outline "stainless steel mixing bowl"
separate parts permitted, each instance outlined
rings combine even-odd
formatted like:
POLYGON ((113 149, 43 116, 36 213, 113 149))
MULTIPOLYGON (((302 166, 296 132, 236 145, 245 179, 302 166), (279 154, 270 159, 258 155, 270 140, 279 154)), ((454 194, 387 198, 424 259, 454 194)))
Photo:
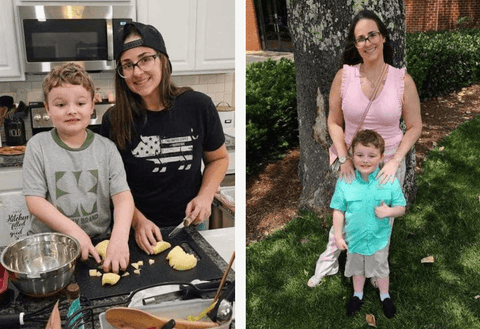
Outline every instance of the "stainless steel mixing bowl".
POLYGON ((79 241, 71 236, 59 233, 42 233, 29 236, 15 242, 6 247, 1 256, 1 262, 9 274, 9 280, 22 292, 27 295, 37 297, 42 297, 54 294, 65 287, 70 281, 75 269, 76 262, 80 254, 81 250, 79 241))

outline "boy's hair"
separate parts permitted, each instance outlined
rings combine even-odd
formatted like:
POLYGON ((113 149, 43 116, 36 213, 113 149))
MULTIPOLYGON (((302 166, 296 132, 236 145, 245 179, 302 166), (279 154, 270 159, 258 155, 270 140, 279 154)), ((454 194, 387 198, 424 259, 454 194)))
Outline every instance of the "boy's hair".
POLYGON ((92 99, 94 99, 95 91, 93 80, 83 67, 76 63, 71 62, 58 66, 54 67, 47 75, 44 79, 42 84, 44 101, 47 102, 49 92, 54 88, 64 86, 67 84, 75 85, 79 85, 83 86, 86 90, 90 92, 92 99))
POLYGON ((376 149, 380 150, 380 154, 383 155, 385 147, 385 143, 383 138, 376 132, 375 131, 366 129, 367 130, 362 130, 357 133, 352 142, 352 151, 353 151, 356 145, 360 143, 361 144, 365 146, 368 146, 373 145, 376 149))

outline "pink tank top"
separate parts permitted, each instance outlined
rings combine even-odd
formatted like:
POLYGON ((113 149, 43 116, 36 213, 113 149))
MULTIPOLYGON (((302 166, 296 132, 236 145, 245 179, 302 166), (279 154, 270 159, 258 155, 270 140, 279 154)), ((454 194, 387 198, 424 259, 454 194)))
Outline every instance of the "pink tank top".
MULTIPOLYGON (((405 68, 399 69, 393 67, 389 65, 386 82, 381 92, 373 102, 365 119, 360 129, 362 130, 367 129, 373 130, 380 134, 385 140, 385 161, 388 161, 395 153, 403 137, 403 133, 399 127, 399 123, 402 113, 402 101, 403 97, 405 68)), ((364 94, 361 88, 360 77, 360 64, 352 66, 346 65, 343 66, 342 88, 342 107, 345 123, 345 138, 347 145, 350 145, 360 121, 369 102, 369 99, 364 94)))

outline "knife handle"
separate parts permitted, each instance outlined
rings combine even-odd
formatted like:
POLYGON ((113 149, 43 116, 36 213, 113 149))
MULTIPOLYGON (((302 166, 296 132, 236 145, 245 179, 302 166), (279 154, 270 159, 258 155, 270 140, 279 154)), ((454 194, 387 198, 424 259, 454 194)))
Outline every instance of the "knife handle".
POLYGON ((183 223, 184 227, 185 227, 189 226, 192 222, 193 221, 190 217, 186 217, 183 219, 183 223))

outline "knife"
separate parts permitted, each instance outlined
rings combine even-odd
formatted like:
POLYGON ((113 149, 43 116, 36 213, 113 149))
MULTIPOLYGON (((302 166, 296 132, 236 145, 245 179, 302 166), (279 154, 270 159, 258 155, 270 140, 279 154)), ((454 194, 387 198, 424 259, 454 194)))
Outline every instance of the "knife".
POLYGON ((179 299, 184 300, 199 298, 205 299, 214 296, 219 285, 219 280, 213 281, 196 284, 179 284, 179 290, 159 295, 144 298, 142 301, 143 305, 148 305, 161 303, 166 301, 170 301, 179 299))
POLYGON ((185 217, 182 222, 168 235, 169 238, 173 238, 175 236, 185 227, 190 225, 192 221, 192 219, 188 217, 185 217))

